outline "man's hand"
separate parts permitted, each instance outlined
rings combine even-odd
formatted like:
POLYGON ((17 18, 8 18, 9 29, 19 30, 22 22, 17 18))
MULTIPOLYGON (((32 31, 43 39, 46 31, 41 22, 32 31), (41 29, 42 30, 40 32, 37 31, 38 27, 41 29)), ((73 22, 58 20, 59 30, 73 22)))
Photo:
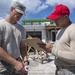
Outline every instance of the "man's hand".
POLYGON ((51 53, 53 46, 53 44, 47 43, 46 42, 46 46, 44 47, 46 47, 46 51, 51 53))
POLYGON ((38 43, 39 47, 43 48, 45 51, 51 53, 53 46, 53 44, 47 43, 46 44, 38 43))
POLYGON ((17 61, 14 65, 14 68, 19 72, 23 74, 28 74, 28 72, 26 70, 25 72, 24 65, 22 62, 17 61))

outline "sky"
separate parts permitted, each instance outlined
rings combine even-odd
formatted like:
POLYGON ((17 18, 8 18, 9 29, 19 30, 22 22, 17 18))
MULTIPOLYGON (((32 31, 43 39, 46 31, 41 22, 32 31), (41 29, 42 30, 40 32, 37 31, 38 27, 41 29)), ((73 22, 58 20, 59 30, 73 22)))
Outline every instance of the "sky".
POLYGON ((23 16, 20 20, 19 22, 21 23, 22 21, 23 20, 27 19, 25 20, 32 19, 44 19, 52 13, 54 7, 59 4, 63 4, 69 7, 70 11, 70 17, 71 21, 75 23, 75 0, 0 0, 0 19, 2 19, 8 16, 10 12, 10 8, 13 1, 18 1, 24 4, 26 7, 25 15, 23 15, 23 16))

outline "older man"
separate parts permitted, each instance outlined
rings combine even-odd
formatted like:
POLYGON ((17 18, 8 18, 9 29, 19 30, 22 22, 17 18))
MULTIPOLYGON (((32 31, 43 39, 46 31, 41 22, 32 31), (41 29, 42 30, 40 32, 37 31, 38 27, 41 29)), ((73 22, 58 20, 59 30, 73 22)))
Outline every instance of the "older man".
POLYGON ((25 29, 20 25, 17 23, 23 15, 25 11, 26 7, 21 3, 16 1, 17 2, 13 2, 11 7, 9 16, 2 20, 0 20, 0 75, 22 75, 27 74, 27 71, 25 71, 24 66, 28 65, 29 62, 28 61, 27 53, 25 45, 22 41, 22 39, 26 39, 25 29), (24 62, 19 61, 20 59, 20 55, 21 55, 24 62))

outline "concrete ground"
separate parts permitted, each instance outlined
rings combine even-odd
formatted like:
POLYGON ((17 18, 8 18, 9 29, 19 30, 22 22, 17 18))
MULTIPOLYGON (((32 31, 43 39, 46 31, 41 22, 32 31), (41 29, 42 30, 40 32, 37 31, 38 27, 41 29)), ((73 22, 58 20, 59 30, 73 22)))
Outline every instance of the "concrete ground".
MULTIPOLYGON (((54 56, 50 54, 47 55, 49 55, 48 60, 49 61, 44 60, 46 58, 44 53, 42 57, 43 57, 43 63, 43 64, 40 63, 40 59, 39 60, 37 55, 35 55, 35 61, 34 58, 34 54, 32 52, 29 56, 30 66, 29 64, 30 68, 30 72, 29 70, 28 75, 55 75, 55 70, 56 68, 54 64, 54 56)), ((40 56, 38 57, 40 58, 40 56)))

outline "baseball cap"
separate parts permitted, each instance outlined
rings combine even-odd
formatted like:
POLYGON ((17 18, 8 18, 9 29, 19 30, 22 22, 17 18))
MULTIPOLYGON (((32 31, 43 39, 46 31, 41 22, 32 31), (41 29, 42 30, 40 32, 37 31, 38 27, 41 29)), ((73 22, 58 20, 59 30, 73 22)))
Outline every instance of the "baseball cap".
POLYGON ((66 15, 70 15, 70 12, 68 7, 62 4, 57 5, 54 9, 54 11, 46 18, 52 20, 58 19, 60 16, 66 15))
POLYGON ((26 9, 26 7, 21 3, 17 1, 15 1, 12 3, 12 7, 14 7, 17 12, 24 14, 26 9))

